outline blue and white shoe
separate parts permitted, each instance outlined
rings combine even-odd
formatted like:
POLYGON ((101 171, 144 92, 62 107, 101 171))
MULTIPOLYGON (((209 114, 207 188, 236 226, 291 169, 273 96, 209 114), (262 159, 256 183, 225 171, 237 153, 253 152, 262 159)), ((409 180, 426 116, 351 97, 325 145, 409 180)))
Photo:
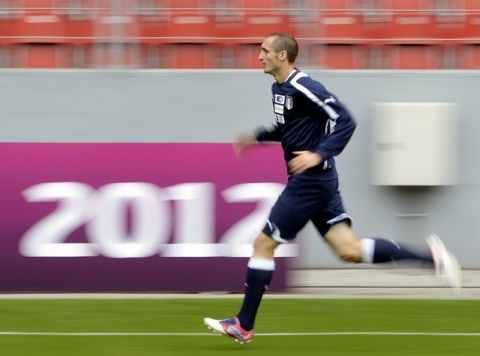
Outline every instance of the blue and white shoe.
POLYGON ((433 234, 427 237, 426 242, 430 250, 434 262, 436 274, 440 279, 446 281, 452 289, 455 295, 459 295, 462 287, 462 272, 461 267, 453 254, 446 247, 442 240, 437 235, 433 234))

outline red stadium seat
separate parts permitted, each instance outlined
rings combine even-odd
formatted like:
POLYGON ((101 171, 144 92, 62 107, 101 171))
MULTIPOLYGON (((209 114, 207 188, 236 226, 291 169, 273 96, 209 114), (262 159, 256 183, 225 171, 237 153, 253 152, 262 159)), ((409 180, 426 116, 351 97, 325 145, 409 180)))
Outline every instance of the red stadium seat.
POLYGON ((75 48, 67 45, 60 44, 17 44, 10 46, 11 58, 9 67, 14 68, 35 68, 42 69, 65 68, 89 68, 94 66, 93 59, 93 55, 89 52, 79 52, 78 49, 82 49, 82 51, 88 51, 88 46, 84 48, 80 46, 75 48))
POLYGON ((260 49, 260 45, 256 44, 243 44, 234 46, 226 47, 222 53, 222 57, 224 61, 221 66, 224 68, 247 69, 256 69, 260 70, 262 68, 259 59, 260 49))
POLYGON ((65 17, 60 14, 55 14, 42 10, 35 11, 31 11, 23 16, 23 18, 19 21, 16 33, 16 42, 21 43, 63 43, 67 42, 65 17))
POLYGON ((142 43, 151 44, 180 43, 210 43, 215 42, 215 26, 213 14, 203 14, 193 11, 177 11, 172 13, 166 18, 156 19, 140 18, 137 23, 139 36, 142 43))
POLYGON ((302 4, 302 15, 294 18, 297 33, 299 38, 299 42, 309 44, 356 44, 363 40, 362 25, 362 17, 359 4, 360 0, 330 0, 326 1, 320 0, 309 0, 308 5, 302 4))
POLYGON ((470 12, 480 11, 480 2, 477 0, 462 0, 464 9, 470 12))
POLYGON ((19 68, 37 68, 42 69, 65 68, 69 67, 68 55, 66 49, 63 45, 53 44, 18 44, 11 48, 13 53, 12 60, 13 58, 12 67, 19 68))
POLYGON ((32 44, 28 46, 28 57, 27 55, 28 65, 27 63, 28 68, 61 68, 65 66, 61 62, 61 55, 60 53, 61 49, 58 45, 42 44, 32 44))
POLYGON ((21 43, 62 43, 66 42, 66 19, 64 14, 57 10, 57 1, 53 0, 24 0, 24 11, 16 30, 17 38, 16 42, 21 43))
POLYGON ((470 67, 468 68, 475 69, 480 69, 480 45, 476 45, 471 47, 471 56, 470 67))
POLYGON ((409 13, 397 13, 393 15, 391 27, 391 31, 387 35, 388 41, 398 44, 432 44, 436 42, 437 35, 436 32, 436 23, 434 15, 429 14, 409 13))
POLYGON ((217 47, 203 44, 181 44, 179 45, 175 45, 175 57, 172 58, 174 68, 187 69, 205 69, 218 67, 218 62, 219 57, 217 53, 217 47))
POLYGON ((162 7, 170 8, 175 9, 187 9, 191 10, 198 9, 204 9, 209 8, 213 6, 211 0, 169 0, 171 1, 163 0, 159 0, 163 3, 162 7))
POLYGON ((363 36, 364 43, 371 45, 398 44, 433 44, 438 42, 438 37, 436 23, 436 17, 433 11, 435 2, 431 0, 385 0, 383 1, 372 1, 368 3, 371 7, 365 7, 363 11, 361 32, 363 36))
POLYGON ((436 35, 436 26, 435 15, 431 10, 435 9, 433 0, 390 0, 390 9, 392 12, 391 29, 385 35, 389 43, 402 44, 431 44, 435 43, 436 35))
POLYGON ((435 8, 435 0, 390 0, 390 7, 393 11, 397 12, 401 12, 416 13, 422 12, 422 10, 430 10, 435 8))
POLYGON ((0 18, 0 44, 9 44, 15 42, 15 38, 18 34, 18 29, 19 19, 13 16, 4 17, 0 18))
MULTIPOLYGON (((323 43, 330 44, 355 44, 362 40, 364 36, 363 31, 363 22, 361 14, 348 14, 337 12, 329 12, 320 17, 319 22, 323 28, 323 32, 318 32, 324 40, 323 43)), ((320 31, 322 31, 321 27, 320 31)))
POLYGON ((230 0, 230 7, 234 7, 248 9, 253 10, 257 9, 262 10, 269 10, 275 12, 278 10, 281 11, 288 8, 290 4, 290 0, 230 0))
POLYGON ((462 37, 462 43, 473 44, 480 44, 480 11, 477 12, 473 12, 466 14, 465 30, 465 34, 463 39, 462 37))
POLYGON ((97 37, 96 30, 96 25, 95 20, 83 19, 71 19, 67 21, 65 33, 67 37, 68 43, 75 44, 86 44, 95 42, 97 37))
POLYGON ((215 27, 213 14, 201 14, 194 12, 182 11, 178 12, 172 13, 168 26, 166 36, 167 34, 166 42, 177 43, 210 43, 215 41, 215 27))
POLYGON ((5 45, 0 45, 0 68, 10 68, 11 66, 12 55, 11 54, 11 46, 5 45))
POLYGON ((465 11, 463 11, 463 0, 457 0, 453 1, 438 1, 432 6, 435 11, 437 43, 440 43, 448 46, 457 44, 461 42, 461 38, 465 36, 466 22, 465 11))
POLYGON ((392 22, 394 17, 390 14, 386 14, 382 16, 369 16, 367 21, 364 19, 362 26, 363 41, 364 45, 375 46, 387 44, 391 41, 391 35, 393 26, 392 22))
POLYGON ((219 67, 220 55, 217 47, 204 44, 166 44, 168 45, 156 46, 144 46, 142 49, 142 66, 146 68, 158 68, 181 69, 198 69, 215 68, 219 67))
POLYGON ((312 8, 316 8, 326 10, 332 10, 338 12, 343 12, 347 13, 355 11, 356 12, 363 7, 362 0, 310 0, 312 8))
POLYGON ((90 44, 85 45, 78 45, 68 46, 68 50, 69 68, 93 68, 97 66, 95 62, 94 49, 94 45, 90 44))
POLYGON ((282 13, 274 13, 262 11, 252 11, 250 12, 245 12, 242 16, 234 18, 229 21, 219 22, 218 20, 215 24, 215 36, 226 44, 261 44, 264 38, 269 34, 275 32, 286 32, 296 37, 296 32, 295 27, 291 21, 289 15, 282 13))
POLYGON ((139 15, 137 18, 138 36, 141 43, 154 45, 164 43, 167 36, 167 32, 169 27, 170 13, 163 12, 156 9, 153 13, 139 15))
POLYGON ((438 43, 443 43, 447 45, 451 44, 452 45, 462 42, 462 38, 464 38, 467 34, 467 19, 464 13, 456 13, 451 16, 447 14, 443 15, 439 14, 436 15, 436 35, 438 43))
POLYGON ((402 45, 398 46, 390 46, 387 50, 387 55, 389 59, 388 67, 392 69, 420 69, 424 70, 429 69, 436 69, 441 68, 441 57, 438 53, 439 49, 430 45, 402 45))
POLYGON ((155 0, 156 8, 151 8, 147 11, 141 11, 136 17, 137 37, 141 45, 142 61, 147 68, 214 68, 215 58, 213 54, 217 49, 213 46, 207 45, 216 42, 215 25, 214 15, 208 7, 210 3, 204 0, 173 0, 166 8, 158 7, 159 1, 155 0))
POLYGON ((84 50, 84 55, 86 55, 85 62, 86 64, 94 67, 105 68, 135 68, 138 64, 136 48, 128 44, 97 43, 92 45, 78 48, 84 50))
POLYGON ((342 44, 340 45, 325 45, 319 46, 317 45, 309 47, 309 54, 310 64, 315 65, 313 66, 329 69, 334 69, 338 70, 343 69, 362 69, 367 68, 368 59, 367 58, 367 48, 359 45, 348 45, 342 44))
POLYGON ((245 42, 256 43, 260 43, 263 41, 264 37, 271 33, 278 32, 285 32, 290 34, 296 36, 295 30, 289 20, 289 16, 285 14, 275 14, 260 12, 255 12, 253 13, 246 14, 242 26, 241 34, 246 38, 245 42), (250 39, 254 39, 254 41, 250 41, 250 39))
POLYGON ((309 6, 312 10, 305 13, 304 19, 300 18, 298 24, 301 37, 308 38, 310 43, 325 44, 355 44, 363 40, 361 11, 362 0, 309 0, 309 6))
POLYGON ((458 60, 458 69, 480 69, 480 45, 460 45, 457 52, 458 60))
POLYGON ((101 9, 108 5, 105 3, 94 0, 82 0, 80 1, 68 3, 70 6, 64 10, 66 17, 66 34, 69 43, 77 45, 83 45, 95 42, 95 37, 100 36, 102 31, 102 25, 101 21, 97 21, 105 14, 101 14, 102 10, 98 10, 97 6, 101 9))

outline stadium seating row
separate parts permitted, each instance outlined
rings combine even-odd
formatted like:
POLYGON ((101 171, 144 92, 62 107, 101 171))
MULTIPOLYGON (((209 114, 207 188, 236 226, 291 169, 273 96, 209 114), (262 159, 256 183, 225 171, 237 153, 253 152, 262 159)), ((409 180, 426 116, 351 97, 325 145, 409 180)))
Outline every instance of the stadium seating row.
POLYGON ((339 16, 335 15, 326 15, 296 24, 290 21, 287 15, 264 13, 246 14, 239 21, 215 22, 213 16, 193 14, 188 12, 178 12, 170 16, 169 21, 157 20, 144 20, 131 17, 103 17, 96 21, 80 19, 67 21, 63 15, 37 15, 28 17, 11 19, 0 19, 0 44, 17 43, 86 43, 120 41, 128 43, 139 42, 152 44, 171 43, 258 43, 268 33, 281 31, 290 33, 311 42, 337 44, 373 43, 428 44, 441 42, 478 43, 480 39, 480 13, 465 15, 464 21, 435 21, 432 17, 424 15, 418 16, 397 14, 391 15, 388 20, 365 21, 358 15, 339 16))
MULTIPOLYGON (((259 53, 258 45, 223 46, 200 44, 173 44, 158 46, 140 46, 133 44, 66 45, 62 44, 19 44, 12 46, 0 46, 0 67, 15 68, 151 68, 203 69, 212 68, 260 69, 258 57, 259 53)), ((382 46, 342 45, 318 45, 302 46, 298 66, 303 68, 308 67, 335 69, 480 69, 480 45, 443 46, 423 45, 400 45, 382 46)))
MULTIPOLYGON (((288 0, 238 0, 226 1, 230 6, 226 8, 216 7, 212 8, 198 7, 211 4, 214 0, 117 0, 113 2, 106 0, 23 0, 24 7, 11 9, 0 16, 0 44, 23 43, 69 43, 74 44, 122 42, 127 43, 161 44, 172 43, 221 43, 226 44, 247 43, 258 43, 268 33, 280 31, 290 33, 305 41, 326 44, 403 44, 478 43, 480 39, 480 0, 475 0, 476 8, 471 0, 459 0, 472 8, 456 11, 428 10, 419 6, 427 0, 383 0, 389 3, 397 5, 395 11, 381 7, 373 7, 357 11, 345 8, 362 2, 358 0, 310 0, 306 1, 312 8, 293 7, 288 0), (52 7, 65 2, 71 7, 52 7), (249 8, 231 7, 232 2, 249 8), (166 4, 174 5, 176 8, 158 7, 166 4), (78 4, 79 8, 72 8, 71 4, 78 4), (273 8, 274 4, 286 6, 273 8)), ((380 0, 364 0, 365 3, 384 3, 380 0)))
POLYGON ((480 0, 0 0, 0 67, 67 68, 116 67, 139 68, 258 68, 258 46, 266 34, 273 32, 289 32, 298 38, 307 55, 303 57, 303 65, 339 69, 380 68, 479 68, 480 28, 480 0))

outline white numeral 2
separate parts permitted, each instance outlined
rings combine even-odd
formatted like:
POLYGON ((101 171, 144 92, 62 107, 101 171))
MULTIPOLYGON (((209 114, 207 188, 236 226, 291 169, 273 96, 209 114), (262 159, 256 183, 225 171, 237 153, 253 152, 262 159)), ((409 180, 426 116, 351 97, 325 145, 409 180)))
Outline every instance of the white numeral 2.
POLYGON ((91 247, 89 243, 63 243, 66 238, 71 232, 79 227, 86 221, 87 213, 86 209, 89 196, 93 193, 93 189, 86 184, 70 182, 64 182, 60 183, 45 183, 33 186, 27 189, 23 193, 27 202, 47 202, 58 201, 58 206, 56 210, 38 222, 29 229, 22 238, 19 245, 19 250, 21 254, 25 256, 46 257, 69 257, 92 256, 96 255, 91 247))

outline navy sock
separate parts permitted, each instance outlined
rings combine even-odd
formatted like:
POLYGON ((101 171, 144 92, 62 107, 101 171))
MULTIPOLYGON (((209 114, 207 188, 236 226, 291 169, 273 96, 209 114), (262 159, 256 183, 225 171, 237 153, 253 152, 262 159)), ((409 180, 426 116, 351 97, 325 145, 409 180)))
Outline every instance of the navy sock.
POLYGON ((391 240, 384 239, 380 238, 373 238, 374 243, 373 258, 373 263, 377 263, 392 262, 403 260, 416 260, 422 262, 433 263, 432 257, 427 254, 418 253, 408 249, 402 246, 391 240))
POLYGON ((255 265, 251 259, 247 273, 245 287, 245 293, 242 306, 237 316, 243 329, 248 330, 253 330, 256 316, 259 307, 265 290, 267 289, 273 275, 274 263, 273 261, 263 260, 271 262, 271 267, 267 267, 270 269, 261 269, 253 268, 250 266, 255 265))

